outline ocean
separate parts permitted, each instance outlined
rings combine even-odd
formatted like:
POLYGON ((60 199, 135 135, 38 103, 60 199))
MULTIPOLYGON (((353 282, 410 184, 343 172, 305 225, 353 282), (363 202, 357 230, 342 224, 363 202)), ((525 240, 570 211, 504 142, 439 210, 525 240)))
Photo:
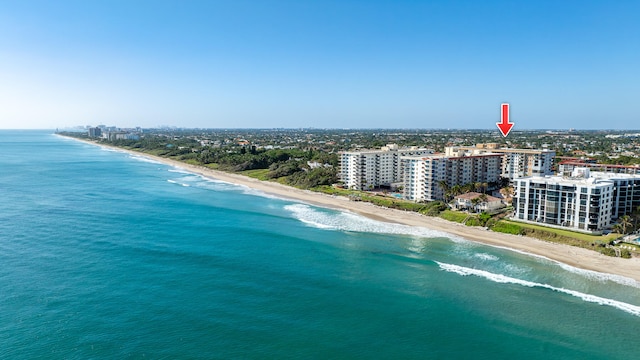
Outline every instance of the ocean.
POLYGON ((274 197, 248 188, 214 180, 122 152, 111 151, 54 135, 51 131, 0 131, 0 359, 290 359, 636 359, 640 354, 640 284, 630 279, 577 269, 539 257, 483 245, 437 231, 379 222, 353 214, 274 197))

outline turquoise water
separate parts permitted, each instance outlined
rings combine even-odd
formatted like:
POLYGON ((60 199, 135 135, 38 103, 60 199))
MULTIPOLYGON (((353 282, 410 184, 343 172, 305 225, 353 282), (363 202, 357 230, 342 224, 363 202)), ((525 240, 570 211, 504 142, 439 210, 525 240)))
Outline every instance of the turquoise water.
POLYGON ((477 244, 434 231, 378 222, 355 215, 270 197, 246 188, 212 180, 120 152, 108 151, 41 131, 0 131, 0 359, 172 358, 205 358, 486 359, 637 359, 640 347, 636 338, 640 327, 640 285, 630 280, 583 271, 539 258, 477 244))

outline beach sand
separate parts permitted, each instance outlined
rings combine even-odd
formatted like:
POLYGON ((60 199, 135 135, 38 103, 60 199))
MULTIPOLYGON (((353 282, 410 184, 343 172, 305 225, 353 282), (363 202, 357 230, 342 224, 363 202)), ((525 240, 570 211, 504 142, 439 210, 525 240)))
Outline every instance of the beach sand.
POLYGON ((470 227, 435 217, 424 216, 418 213, 386 208, 374 205, 370 203, 351 201, 345 197, 336 196, 298 189, 278 183, 260 180, 240 175, 188 164, 178 161, 75 138, 70 138, 86 143, 141 156, 211 178, 246 186, 270 194, 319 206, 354 212, 375 220, 422 227, 448 233, 469 240, 493 246, 497 246, 540 256, 578 268, 604 273, 622 276, 633 279, 640 284, 640 258, 625 259, 606 256, 594 251, 562 244, 548 242, 528 237, 492 232, 479 227, 470 227))

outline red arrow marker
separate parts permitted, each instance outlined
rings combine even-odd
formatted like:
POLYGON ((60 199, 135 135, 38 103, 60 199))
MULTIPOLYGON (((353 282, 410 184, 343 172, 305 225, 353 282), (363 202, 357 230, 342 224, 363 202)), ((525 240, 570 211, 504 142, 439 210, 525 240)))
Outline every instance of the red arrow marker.
POLYGON ((514 123, 510 122, 509 121, 509 104, 507 103, 502 103, 501 106, 501 122, 496 123, 496 124, 503 136, 504 137, 506 137, 509 133, 514 125, 514 123))

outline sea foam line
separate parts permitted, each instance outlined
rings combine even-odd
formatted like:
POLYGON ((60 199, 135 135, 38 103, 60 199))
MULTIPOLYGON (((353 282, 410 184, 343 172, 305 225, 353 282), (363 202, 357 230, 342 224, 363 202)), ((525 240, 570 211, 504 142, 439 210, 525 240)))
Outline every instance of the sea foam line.
POLYGON ((181 183, 174 180, 168 179, 167 182, 174 184, 180 185, 184 187, 190 187, 190 185, 185 183, 181 183))
POLYGON ((483 243, 482 245, 484 245, 500 249, 517 253, 555 264, 556 265, 569 272, 580 275, 588 279, 602 282, 607 281, 611 281, 622 285, 640 288, 640 281, 624 276, 584 269, 572 266, 563 262, 549 258, 545 256, 503 246, 483 243))
POLYGON ((463 276, 467 276, 472 275, 482 277, 497 283, 505 283, 516 284, 532 288, 543 288, 573 296, 588 302, 614 307, 631 314, 640 317, 640 306, 630 304, 615 300, 597 296, 563 288, 555 287, 550 285, 523 280, 510 277, 500 274, 496 274, 482 270, 469 268, 451 264, 442 263, 435 261, 441 269, 448 272, 456 273, 463 276))
POLYGON ((319 211, 315 207, 301 203, 285 205, 284 209, 292 213, 296 219, 310 226, 326 230, 331 230, 361 232, 406 235, 422 237, 442 237, 451 238, 451 234, 425 228, 385 222, 374 220, 361 215, 341 210, 334 210, 331 212, 319 211))
POLYGON ((163 163, 158 161, 157 161, 141 156, 133 155, 129 154, 129 157, 132 159, 144 162, 162 165, 167 165, 163 163))

